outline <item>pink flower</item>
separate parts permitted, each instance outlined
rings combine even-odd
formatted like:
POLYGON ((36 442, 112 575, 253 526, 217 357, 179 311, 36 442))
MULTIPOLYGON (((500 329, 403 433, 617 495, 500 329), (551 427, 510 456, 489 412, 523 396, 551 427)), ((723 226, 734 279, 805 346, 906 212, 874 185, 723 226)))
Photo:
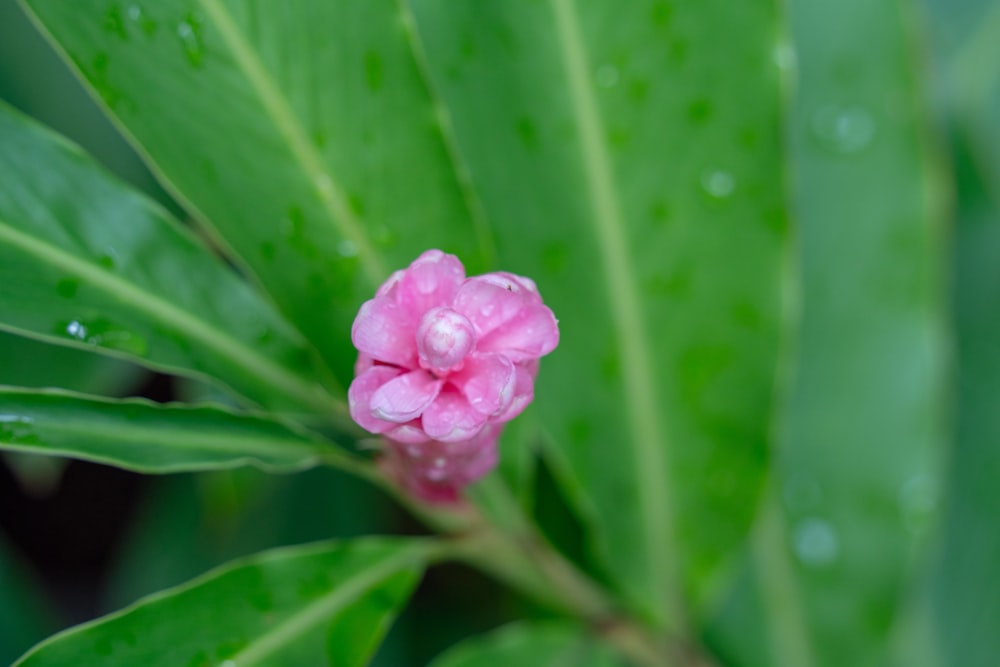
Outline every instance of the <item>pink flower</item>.
POLYGON ((532 399, 539 358, 557 346, 559 334, 555 317, 544 304, 532 280, 506 273, 492 273, 467 279, 460 260, 438 250, 428 250, 404 270, 397 271, 360 310, 352 329, 352 340, 360 352, 354 380, 348 393, 351 415, 365 430, 383 435, 396 445, 425 445, 418 451, 410 447, 405 470, 424 470, 417 461, 445 459, 443 482, 463 486, 486 473, 494 463, 474 469, 469 462, 452 470, 460 449, 465 461, 483 461, 465 450, 494 448, 503 424, 518 415, 532 399), (448 448, 448 443, 465 446, 448 448))

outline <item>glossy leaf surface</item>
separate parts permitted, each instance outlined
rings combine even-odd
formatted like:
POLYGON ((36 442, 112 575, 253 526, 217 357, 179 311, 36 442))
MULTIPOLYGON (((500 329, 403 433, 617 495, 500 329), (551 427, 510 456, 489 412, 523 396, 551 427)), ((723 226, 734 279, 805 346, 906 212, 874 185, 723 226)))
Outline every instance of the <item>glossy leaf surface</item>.
POLYGON ((229 468, 251 464, 269 469, 289 471, 309 467, 325 456, 337 456, 332 447, 265 418, 239 414, 211 406, 194 407, 177 404, 158 404, 140 399, 114 401, 54 390, 40 391, 0 387, 0 449, 86 459, 144 473, 164 473, 229 468))
POLYGON ((122 395, 146 377, 146 372, 137 366, 125 361, 74 347, 47 344, 39 340, 0 331, 0 385, 31 387, 58 387, 75 391, 104 395, 122 395))
POLYGON ((595 517, 591 538, 633 604, 662 619, 679 617, 680 580, 701 605, 719 581, 727 555, 743 539, 751 519, 765 463, 765 440, 777 349, 783 245, 786 241, 778 131, 778 69, 773 60, 775 7, 767 3, 673 5, 665 2, 640 2, 623 11, 619 2, 550 2, 460 3, 419 0, 413 3, 431 71, 451 113, 459 145, 498 237, 500 266, 533 277, 561 322, 561 347, 541 364, 537 412, 567 467, 568 496, 580 500, 582 514, 595 517))
POLYGON ((0 181, 0 326, 49 341, 113 353, 160 369, 213 377, 256 400, 272 406, 331 411, 336 407, 319 386, 310 353, 301 338, 268 303, 194 237, 179 227, 161 208, 116 181, 74 147, 6 107, 0 105, 0 181))
POLYGON ((197 665, 311 667, 326 665, 341 667, 360 667, 368 661, 370 647, 382 634, 419 579, 427 547, 425 543, 373 539, 354 542, 328 543, 278 549, 223 566, 183 586, 153 595, 118 613, 61 633, 38 646, 16 663, 20 667, 67 665, 113 667, 197 665), (357 614, 361 614, 367 623, 359 627, 357 614), (355 631, 345 636, 343 628, 351 627, 355 631))
POLYGON ((938 655, 937 667, 955 664, 965 667, 989 667, 1000 653, 1000 636, 994 631, 1000 624, 1000 590, 993 583, 997 563, 1000 559, 1000 527, 997 520, 997 480, 1000 473, 1000 422, 996 402, 1000 386, 1000 360, 996 353, 1000 332, 1000 261, 1000 201, 989 197, 987 174, 977 170, 973 154, 975 147, 958 140, 956 148, 959 203, 954 255, 956 267, 953 303, 957 333, 958 408, 956 414, 956 444, 951 456, 947 484, 949 492, 941 530, 942 544, 932 570, 928 614, 938 655))
POLYGON ((925 91, 917 84, 912 56, 919 44, 906 17, 907 3, 895 0, 828 3, 811 0, 793 0, 789 6, 799 72, 792 106, 790 156, 796 168, 792 209, 800 225, 801 321, 791 380, 784 406, 775 479, 779 527, 762 537, 771 541, 760 568, 773 614, 776 665, 793 666, 887 665, 894 623, 914 571, 908 568, 932 525, 947 437, 948 346, 943 233, 946 211, 939 156, 929 130, 925 91), (777 551, 790 569, 774 568, 777 551))
POLYGON ((129 134, 138 142, 170 189, 198 218, 209 223, 269 290, 279 305, 320 349, 346 385, 355 355, 349 343, 350 325, 359 305, 392 270, 405 265, 430 246, 459 253, 475 273, 484 267, 491 243, 484 227, 476 221, 474 196, 461 185, 460 171, 424 76, 405 4, 390 0, 320 3, 298 0, 281 4, 218 0, 112 3, 96 0, 72 3, 32 0, 27 3, 129 134))
POLYGON ((506 667, 510 665, 530 665, 534 667, 558 667, 572 665, 576 667, 615 667, 622 664, 612 651, 584 633, 580 627, 571 624, 550 622, 533 624, 526 623, 511 625, 485 635, 468 639, 444 653, 431 663, 431 667, 506 667))

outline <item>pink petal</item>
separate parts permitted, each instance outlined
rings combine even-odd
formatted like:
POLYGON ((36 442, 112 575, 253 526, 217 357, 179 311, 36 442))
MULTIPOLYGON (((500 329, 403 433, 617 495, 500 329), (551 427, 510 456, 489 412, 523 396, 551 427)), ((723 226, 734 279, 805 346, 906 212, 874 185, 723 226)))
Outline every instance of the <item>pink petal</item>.
POLYGON ((502 355, 491 354, 487 355, 474 355, 467 358, 463 369, 448 379, 460 389, 472 407, 480 413, 490 416, 496 415, 507 409, 515 395, 516 370, 514 364, 502 355))
POLYGON ((406 367, 415 367, 417 354, 415 337, 416 321, 397 305, 387 298, 376 298, 363 304, 353 324, 352 331, 352 341, 359 351, 369 355, 379 361, 406 367))
POLYGON ((487 420, 487 416, 474 409, 465 398, 455 389, 447 386, 434 401, 424 411, 422 421, 425 432, 432 438, 444 442, 456 442, 468 440, 479 434, 487 420))
POLYGON ((529 278, 505 272, 494 272, 496 273, 486 275, 496 276, 510 284, 515 288, 520 288, 526 295, 530 302, 539 303, 543 303, 535 282, 529 278))
POLYGON ((371 368, 375 365, 374 360, 371 356, 363 353, 359 353, 354 369, 355 376, 358 376, 371 368))
POLYGON ((540 304, 530 304, 516 315, 480 339, 476 346, 478 350, 484 352, 497 352, 505 355, 515 362, 535 359, 549 353, 559 344, 559 332, 556 319, 549 308, 540 304))
POLYGON ((430 310, 423 317, 417 329, 416 337, 420 366, 437 374, 442 375, 456 368, 461 367, 466 356, 474 347, 476 340, 475 332, 471 323, 466 317, 449 308, 438 307, 430 310))
POLYGON ((348 392, 349 410, 352 418, 363 428, 373 433, 381 433, 395 426, 395 424, 378 419, 373 415, 370 407, 373 394, 383 385, 400 375, 403 371, 396 367, 380 365, 382 366, 373 366, 356 377, 349 388, 348 392))
POLYGON ((492 441, 485 444, 481 447, 465 462, 455 480, 460 486, 464 486, 476 481, 484 476, 492 470, 496 465, 498 461, 498 456, 496 442, 496 437, 492 441))
POLYGON ((456 311, 466 316, 473 324, 479 337, 483 337, 517 316, 520 311, 531 303, 528 293, 513 281, 505 278, 500 274, 488 274, 467 279, 454 298, 453 307, 456 311))
POLYGON ((530 362, 528 364, 522 363, 516 365, 516 378, 512 401, 504 411, 496 417, 496 422, 507 422, 520 415, 523 411, 534 399, 534 379, 537 372, 537 361, 532 369, 530 362))
POLYGON ((389 297, 394 300, 398 285, 400 282, 404 274, 404 270, 397 270, 379 287, 376 293, 376 297, 389 297))
POLYGON ((439 250, 428 250, 415 260, 404 272, 398 286, 397 301, 407 312, 418 318, 425 312, 433 307, 450 305, 452 298, 465 278, 464 266, 454 255, 446 254, 439 250))
POLYGON ((401 375, 385 383, 375 391, 371 398, 371 413, 377 418, 401 424, 411 421, 420 416, 438 395, 444 381, 435 378, 427 371, 419 370, 401 375))

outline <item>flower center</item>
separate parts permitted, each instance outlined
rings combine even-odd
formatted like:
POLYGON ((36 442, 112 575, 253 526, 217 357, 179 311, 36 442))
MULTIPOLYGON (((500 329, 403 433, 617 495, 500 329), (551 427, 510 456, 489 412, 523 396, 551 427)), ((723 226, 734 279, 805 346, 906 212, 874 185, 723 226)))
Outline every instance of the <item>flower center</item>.
POLYGON ((460 370, 466 357, 475 345, 476 339, 472 323, 464 316, 449 308, 439 307, 430 310, 425 313, 417 329, 417 343, 420 367, 439 375, 460 370))

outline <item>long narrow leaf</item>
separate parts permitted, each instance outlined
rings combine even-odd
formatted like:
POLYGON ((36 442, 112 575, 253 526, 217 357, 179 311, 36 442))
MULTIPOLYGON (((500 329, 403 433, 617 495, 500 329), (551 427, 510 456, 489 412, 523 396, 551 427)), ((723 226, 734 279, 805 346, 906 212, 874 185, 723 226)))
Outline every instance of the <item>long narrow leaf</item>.
POLYGON ((433 661, 430 667, 505 667, 515 665, 530 665, 534 667, 613 667, 622 664, 608 646, 601 645, 594 637, 589 636, 578 626, 569 623, 550 622, 546 623, 526 623, 510 625, 488 634, 471 638, 450 649, 433 661))
POLYGON ((434 78, 454 121, 456 135, 490 220, 495 220, 502 266, 533 277, 560 319, 561 347, 543 364, 538 387, 540 419, 567 465, 568 496, 582 500, 581 513, 593 518, 593 543, 632 602, 660 618, 682 623, 681 588, 701 606, 719 583, 728 556, 747 533, 764 469, 767 424, 776 362, 785 228, 778 123, 778 69, 772 58, 776 11, 770 3, 640 3, 551 1, 543 2, 462 3, 416 0, 414 10, 434 78))
POLYGON ((775 614, 771 634, 776 640, 775 664, 799 667, 887 664, 891 630, 912 571, 905 567, 926 535, 941 477, 947 420, 947 336, 943 242, 945 201, 939 178, 942 165, 928 128, 926 102, 912 55, 920 41, 907 17, 908 0, 791 1, 791 25, 800 71, 792 108, 791 157, 797 173, 793 195, 794 211, 801 225, 802 320, 794 374, 784 411, 775 485, 781 503, 766 566, 765 595, 775 614))
POLYGON ((111 400, 55 390, 30 390, 0 386, 0 449, 79 458, 146 473, 166 473, 230 468, 250 464, 273 470, 298 470, 316 464, 321 458, 338 456, 332 447, 263 417, 243 415, 218 407, 155 403, 141 399, 111 400))
POLYGON ((408 22, 405 3, 392 0, 260 3, 247 0, 179 0, 109 5, 102 0, 75 2, 25 0, 27 4, 145 154, 175 195, 209 224, 256 275, 287 314, 322 351, 343 382, 350 377, 354 356, 349 340, 350 323, 359 304, 392 269, 402 267, 428 246, 458 252, 476 270, 484 267, 491 243, 450 148, 445 120, 429 94, 408 22))
POLYGON ((192 236, 180 228, 165 211, 109 176, 75 147, 0 104, 0 182, 0 326, 57 343, 116 353, 156 368, 214 378, 269 406, 331 411, 337 408, 318 383, 314 362, 300 335, 257 293, 192 236))
POLYGON ((75 666, 82 667, 163 667, 216 665, 306 667, 327 664, 349 667, 361 667, 418 581, 424 565, 427 543, 371 539, 353 542, 327 543, 273 550, 223 566, 183 586, 145 598, 126 610, 69 630, 44 641, 15 664, 19 667, 75 666), (354 630, 345 635, 345 626, 354 630))

